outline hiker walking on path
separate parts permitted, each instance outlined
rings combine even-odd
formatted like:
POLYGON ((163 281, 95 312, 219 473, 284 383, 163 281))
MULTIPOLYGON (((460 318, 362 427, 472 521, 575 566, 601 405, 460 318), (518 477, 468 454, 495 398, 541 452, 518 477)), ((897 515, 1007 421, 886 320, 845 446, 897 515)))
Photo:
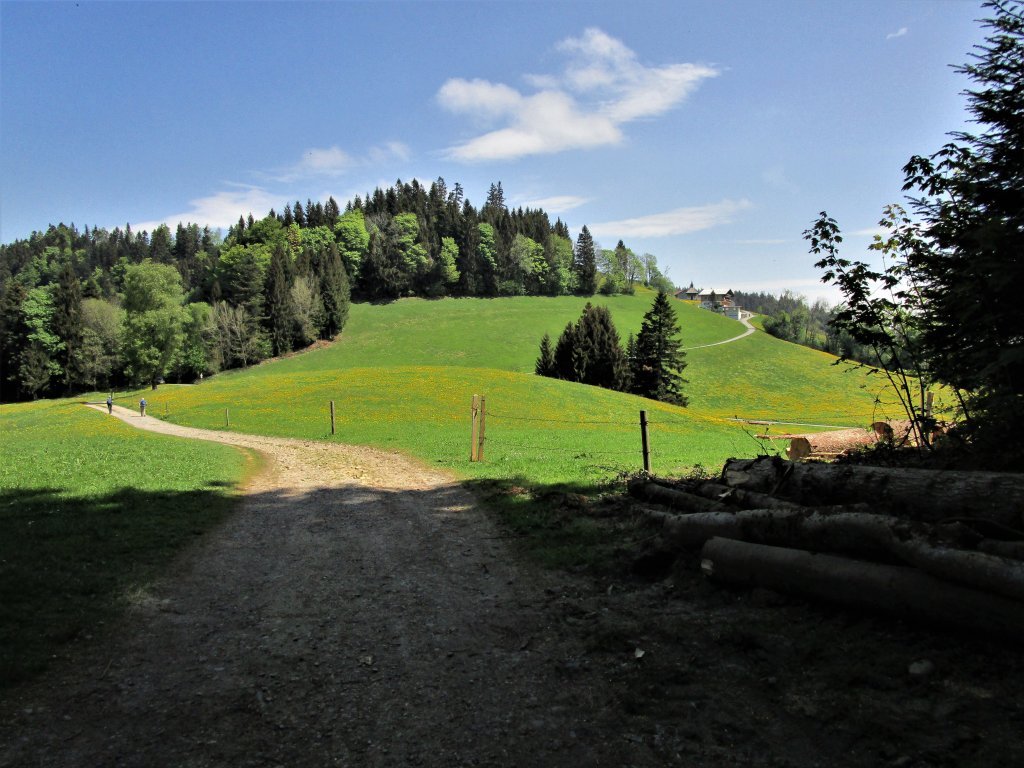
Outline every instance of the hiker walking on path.
POLYGON ((145 398, 140 399, 140 414, 143 418, 146 414, 145 412, 146 410, 147 402, 145 398))
POLYGON ((108 395, 108 398, 106 399, 106 403, 108 410, 108 414, 112 415, 112 411, 113 401, 112 395, 108 395))

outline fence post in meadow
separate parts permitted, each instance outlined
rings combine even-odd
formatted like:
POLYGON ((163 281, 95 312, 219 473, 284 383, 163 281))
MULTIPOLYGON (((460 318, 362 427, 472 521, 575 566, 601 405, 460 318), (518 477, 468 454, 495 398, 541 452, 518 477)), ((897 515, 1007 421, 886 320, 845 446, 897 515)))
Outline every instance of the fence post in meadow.
POLYGON ((230 427, 229 414, 229 409, 225 407, 225 427, 228 428, 230 427))
POLYGON ((482 461, 484 457, 485 427, 485 419, 486 413, 485 396, 480 396, 479 405, 479 440, 477 454, 477 460, 482 461))
POLYGON ((650 467, 649 443, 648 436, 648 424, 645 410, 640 410, 640 420, 642 447, 643 463, 643 468, 645 472, 650 473, 650 467))
POLYGON ((477 461, 478 427, 479 403, 479 395, 474 394, 472 399, 471 410, 471 442, 470 461, 473 462, 477 461))
POLYGON ((335 435, 335 401, 331 399, 330 404, 330 431, 331 435, 335 435))

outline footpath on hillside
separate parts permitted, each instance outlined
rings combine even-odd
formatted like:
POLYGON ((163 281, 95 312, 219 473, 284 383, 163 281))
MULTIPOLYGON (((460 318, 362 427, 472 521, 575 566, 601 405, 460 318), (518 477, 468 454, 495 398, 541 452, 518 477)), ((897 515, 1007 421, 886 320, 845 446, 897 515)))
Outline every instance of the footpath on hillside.
MULTIPOLYGON (((519 560, 507 536, 451 477, 397 454, 318 441, 290 440, 183 428, 118 408, 115 415, 136 426, 185 437, 215 440, 257 450, 268 459, 234 515, 181 556, 161 581, 134 595, 127 615, 94 640, 77 642, 41 679, 5 693, 0 705, 0 766, 539 766, 912 766, 1024 764, 1021 654, 882 621, 807 605, 773 593, 725 591, 704 583, 693 563, 675 563, 641 527, 621 555, 621 570, 546 572, 519 560)), ((563 512, 578 518, 591 513, 577 506, 563 512)))

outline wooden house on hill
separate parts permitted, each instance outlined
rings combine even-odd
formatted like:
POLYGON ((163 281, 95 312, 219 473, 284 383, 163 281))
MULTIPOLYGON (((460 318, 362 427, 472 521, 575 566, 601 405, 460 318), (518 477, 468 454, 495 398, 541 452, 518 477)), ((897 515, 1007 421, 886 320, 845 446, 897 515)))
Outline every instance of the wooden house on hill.
POLYGON ((689 287, 679 291, 675 294, 677 299, 692 301, 697 301, 701 293, 700 289, 694 287, 692 280, 689 287))
POLYGON ((730 290, 724 293, 717 292, 713 289, 700 292, 698 298, 702 308, 716 310, 733 306, 733 292, 730 290))

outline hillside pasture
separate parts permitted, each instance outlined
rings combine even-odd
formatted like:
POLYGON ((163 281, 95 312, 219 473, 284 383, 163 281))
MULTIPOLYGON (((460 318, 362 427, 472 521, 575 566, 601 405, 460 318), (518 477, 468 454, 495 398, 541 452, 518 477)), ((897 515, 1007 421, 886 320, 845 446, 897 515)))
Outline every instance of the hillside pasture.
MULTIPOLYGON (((685 374, 690 407, 683 409, 621 393, 534 376, 532 370, 540 336, 546 329, 555 337, 564 323, 576 319, 586 300, 575 298, 409 300, 387 305, 356 305, 349 327, 336 344, 188 386, 167 386, 146 394, 152 415, 186 425, 281 436, 335 440, 403 451, 466 478, 514 479, 525 484, 592 483, 642 468, 638 411, 646 409, 651 425, 652 470, 661 474, 684 472, 697 465, 713 468, 730 456, 755 454, 763 447, 750 433, 764 429, 735 422, 735 417, 826 425, 867 427, 878 415, 880 379, 833 365, 834 357, 758 334, 727 344, 689 351, 685 374), (470 402, 475 393, 487 397, 485 461, 470 464, 470 402), (336 404, 336 436, 329 436, 330 400, 336 404)), ((677 306, 685 345, 710 343, 736 337, 744 328, 739 323, 679 302, 677 306)), ((592 299, 595 304, 607 302, 622 334, 638 328, 652 294, 592 299)))

